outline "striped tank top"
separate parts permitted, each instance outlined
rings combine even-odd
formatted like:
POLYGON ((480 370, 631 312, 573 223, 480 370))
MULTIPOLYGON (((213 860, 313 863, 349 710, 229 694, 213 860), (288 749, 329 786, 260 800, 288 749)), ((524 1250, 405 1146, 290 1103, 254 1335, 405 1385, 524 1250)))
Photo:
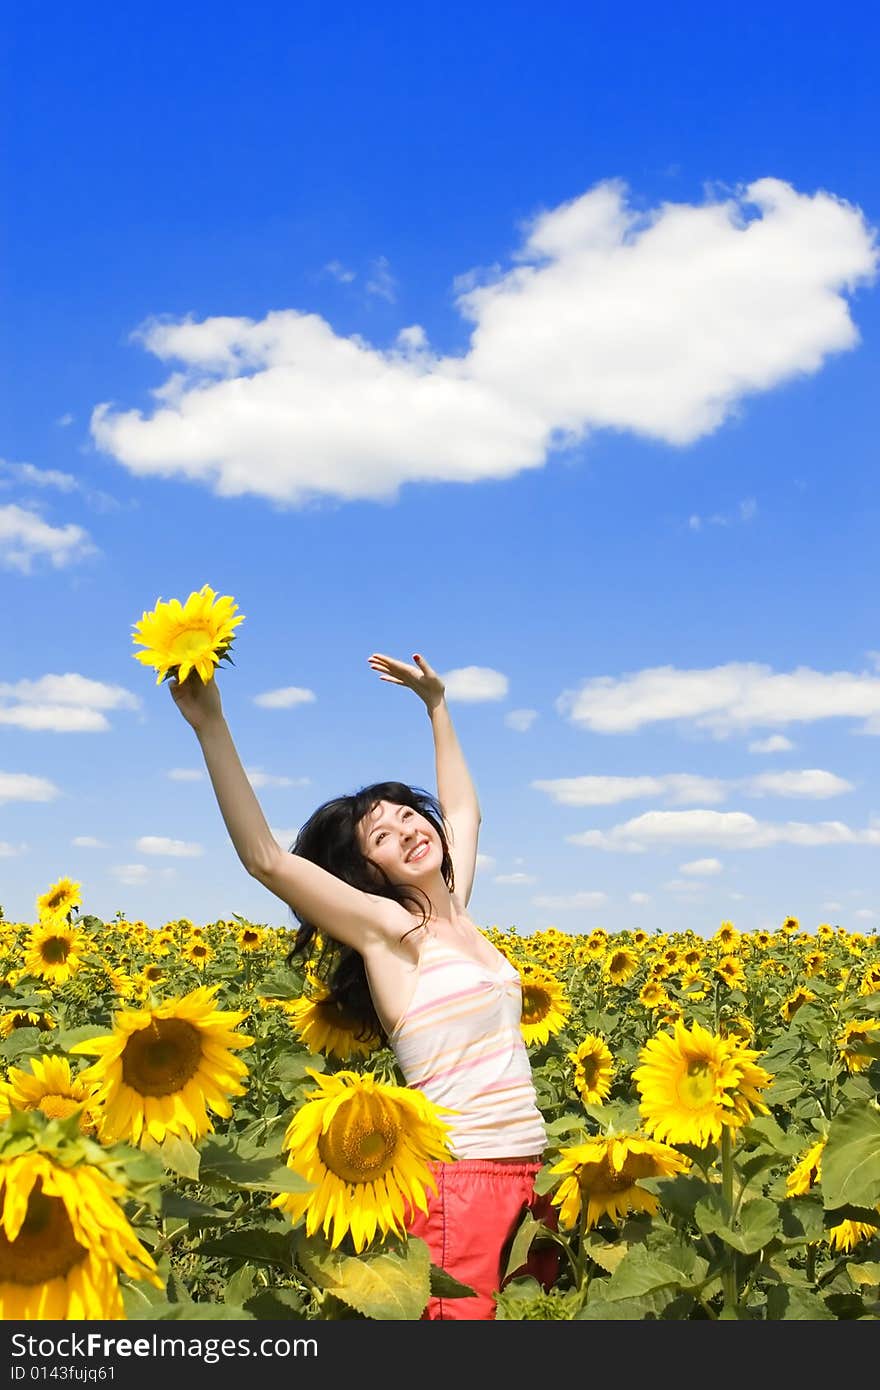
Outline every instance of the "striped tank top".
POLYGON ((530 1061, 520 1028, 522 1000, 519 972, 500 953, 497 971, 464 955, 426 931, 421 946, 415 990, 408 1009, 388 1038, 408 1085, 421 1090, 432 1102, 458 1113, 443 1117, 449 1127, 448 1140, 455 1159, 521 1157, 542 1153, 547 1141, 543 1117, 537 1106, 530 1061))

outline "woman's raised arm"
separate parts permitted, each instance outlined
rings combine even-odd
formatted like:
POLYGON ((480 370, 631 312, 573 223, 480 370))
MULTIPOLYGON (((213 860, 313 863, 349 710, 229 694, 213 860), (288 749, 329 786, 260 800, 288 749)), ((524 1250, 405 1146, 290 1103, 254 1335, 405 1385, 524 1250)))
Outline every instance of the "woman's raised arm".
POLYGON ((476 790, 454 728, 445 697, 445 688, 441 678, 419 653, 413 655, 415 666, 374 652, 368 659, 371 668, 377 672, 382 680, 412 689, 424 703, 429 715, 433 736, 438 800, 450 830, 450 852, 453 863, 456 892, 466 906, 470 898, 475 870, 481 813, 476 790))
POLYGON ((242 764, 223 713, 216 678, 204 684, 194 671, 183 683, 170 682, 171 695, 181 713, 196 733, 219 808, 235 850, 247 872, 321 932, 362 952, 365 946, 392 933, 399 936, 401 923, 408 923, 407 911, 392 901, 360 891, 310 861, 283 850, 274 837, 242 764))

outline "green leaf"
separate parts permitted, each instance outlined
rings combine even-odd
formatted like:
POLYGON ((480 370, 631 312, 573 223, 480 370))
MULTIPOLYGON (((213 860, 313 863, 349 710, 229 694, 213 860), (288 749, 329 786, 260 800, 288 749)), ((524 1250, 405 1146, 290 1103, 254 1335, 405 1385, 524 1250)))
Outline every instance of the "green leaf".
POLYGON ((254 1320, 253 1314, 245 1308, 224 1303, 203 1303, 170 1303, 166 1305, 166 1310, 152 1314, 159 1320, 201 1321, 228 1320, 254 1320))
POLYGON ((245 1301, 244 1307, 258 1320, 303 1320, 304 1310, 303 1300, 296 1289, 281 1286, 263 1289, 245 1301))
POLYGON ((857 1103, 835 1116, 832 1121, 821 1160, 821 1188, 826 1209, 833 1209, 846 1205, 873 1207, 880 1203, 880 1113, 875 1106, 867 1103, 857 1103))
POLYGON ((106 1036, 108 1032, 107 1027, 93 1024, 86 1024, 75 1028, 59 1030, 52 1035, 53 1044, 57 1044, 63 1051, 68 1052, 79 1042, 100 1036, 106 1036))
POLYGON ((796 1285, 780 1283, 770 1286, 767 1296, 767 1320, 836 1320, 823 1299, 811 1289, 806 1289, 796 1285))
POLYGON ((218 1207, 199 1201, 169 1187, 162 1191, 162 1217, 181 1218, 187 1220, 224 1221, 229 1219, 229 1213, 218 1207))
POLYGON ((161 1145, 161 1157, 163 1165, 166 1170, 193 1181, 199 1180, 200 1158, 198 1150, 185 1137, 167 1134, 161 1145))
POLYGON ((209 1238, 198 1245, 198 1253, 260 1263, 276 1267, 289 1272, 292 1265, 292 1230, 273 1230, 259 1227, 232 1230, 209 1238))
MULTIPOLYGON (((448 1299, 475 1296, 476 1292, 472 1287, 458 1280, 444 1269, 431 1263, 430 1268, 430 1296, 448 1299)), ((410 1244, 416 1238, 410 1237, 410 1244)))
POLYGON ((0 1056, 9 1061, 26 1053, 37 1056, 42 1050, 42 1033, 37 1027, 21 1027, 13 1030, 7 1038, 0 1042, 0 1056))
POLYGON ((880 1262, 868 1262, 858 1263, 849 1262, 848 1267, 848 1272, 854 1283, 874 1287, 880 1286, 880 1262))
POLYGON ((264 1159, 242 1157, 228 1139, 215 1136, 204 1144, 201 1150, 201 1181, 208 1183, 216 1183, 250 1191, 263 1191, 278 1194, 283 1192, 300 1193, 311 1191, 315 1186, 298 1175, 286 1165, 279 1165, 273 1155, 264 1159))
POLYGON ((755 1253, 769 1243, 779 1231, 780 1215, 777 1203, 768 1198, 758 1198, 741 1207, 737 1228, 731 1225, 730 1213, 720 1196, 710 1193, 698 1203, 694 1214, 697 1225, 705 1234, 714 1235, 732 1248, 746 1254, 755 1253))
POLYGON ((402 1251, 366 1250, 356 1257, 329 1248, 325 1241, 301 1236, 297 1244, 297 1259, 304 1272, 322 1288, 366 1317, 377 1320, 419 1320, 427 1304, 430 1291, 429 1273, 430 1259, 427 1244, 419 1239, 410 1239, 402 1251))
POLYGON ((635 1245, 630 1248, 614 1273, 604 1287, 605 1298, 610 1302, 638 1297, 661 1289, 687 1287, 689 1279, 677 1268, 647 1251, 643 1246, 635 1245))

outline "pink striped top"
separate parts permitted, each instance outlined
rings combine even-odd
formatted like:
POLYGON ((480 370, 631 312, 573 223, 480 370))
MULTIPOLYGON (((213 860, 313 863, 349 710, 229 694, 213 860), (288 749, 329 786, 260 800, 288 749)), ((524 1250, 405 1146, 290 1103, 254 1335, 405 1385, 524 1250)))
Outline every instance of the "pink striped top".
POLYGON ((421 946, 416 987, 409 1007, 388 1038, 408 1085, 421 1090, 432 1102, 458 1112, 447 1118, 450 1145, 455 1158, 523 1157, 541 1153, 547 1144, 544 1120, 536 1102, 530 1061, 520 1028, 522 998, 519 972, 499 953, 497 971, 455 951, 427 931, 421 946))

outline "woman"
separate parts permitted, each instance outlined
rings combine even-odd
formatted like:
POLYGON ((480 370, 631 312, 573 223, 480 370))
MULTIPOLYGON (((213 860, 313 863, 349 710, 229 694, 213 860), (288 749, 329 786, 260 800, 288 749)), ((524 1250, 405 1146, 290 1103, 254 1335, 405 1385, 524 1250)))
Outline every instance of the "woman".
MULTIPOLYGON (((435 1165, 438 1193, 429 1196, 429 1214, 414 1213, 407 1229, 427 1242, 433 1262, 476 1291, 474 1298, 432 1298, 425 1315, 432 1319, 493 1319, 494 1293, 501 1287, 508 1245, 526 1209, 546 1217, 548 1204, 538 1204, 533 1188, 547 1138, 520 1029, 521 991, 519 974, 466 915, 474 874, 481 815, 476 793, 451 720, 442 680, 419 653, 412 665, 375 653, 368 662, 382 680, 413 690, 427 707, 434 743, 438 798, 400 782, 378 783, 321 805, 303 827, 290 854, 275 841, 243 768, 224 718, 216 679, 204 685, 195 672, 169 689, 181 713, 196 732, 226 828, 245 869, 295 912, 300 924, 294 951, 305 949, 319 932, 336 961, 329 980, 334 997, 389 1043, 408 1084, 456 1114, 448 1117, 454 1162, 435 1165)), ((555 1265, 551 1254, 550 1267, 538 1257, 525 1267, 549 1285, 555 1265)))

